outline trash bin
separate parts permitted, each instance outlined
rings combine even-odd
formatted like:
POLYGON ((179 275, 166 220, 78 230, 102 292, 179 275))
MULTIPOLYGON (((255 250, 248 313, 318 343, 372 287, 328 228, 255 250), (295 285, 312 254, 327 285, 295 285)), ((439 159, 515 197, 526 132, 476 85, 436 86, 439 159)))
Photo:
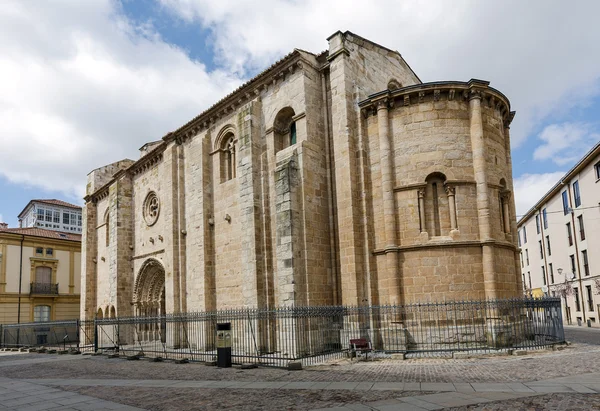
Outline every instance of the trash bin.
POLYGON ((588 327, 592 327, 591 320, 589 319, 587 319, 587 325, 588 327))
POLYGON ((577 320, 578 326, 582 326, 582 320, 581 318, 577 318, 577 320))
POLYGON ((217 366, 221 368, 227 368, 232 366, 231 357, 231 323, 217 323, 217 337, 216 341, 217 349, 217 366))

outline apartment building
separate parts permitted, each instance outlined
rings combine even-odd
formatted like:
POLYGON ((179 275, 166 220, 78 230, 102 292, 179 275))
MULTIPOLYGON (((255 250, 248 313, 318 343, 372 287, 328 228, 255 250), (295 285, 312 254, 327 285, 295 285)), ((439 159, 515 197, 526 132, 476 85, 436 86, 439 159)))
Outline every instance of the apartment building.
POLYGON ((0 224, 0 324, 21 323, 56 320, 69 320, 78 318, 80 302, 81 256, 81 235, 54 231, 35 227, 21 228, 8 228, 6 224, 0 224))
POLYGON ((82 207, 61 200, 53 199, 35 199, 30 201, 18 216, 20 228, 25 228, 34 227, 48 230, 66 232, 77 234, 81 234, 82 230, 82 207))
POLYGON ((520 257, 524 293, 536 297, 547 295, 562 297, 564 322, 600 327, 600 233, 600 143, 598 143, 535 204, 518 222, 518 239, 521 250, 520 257))

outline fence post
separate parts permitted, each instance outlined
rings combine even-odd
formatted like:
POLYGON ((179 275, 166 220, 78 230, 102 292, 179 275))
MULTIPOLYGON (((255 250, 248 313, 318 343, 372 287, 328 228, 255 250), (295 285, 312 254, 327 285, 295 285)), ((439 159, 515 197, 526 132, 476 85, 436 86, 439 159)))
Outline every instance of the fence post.
POLYGON ((81 349, 80 348, 80 322, 78 318, 76 321, 76 334, 77 350, 81 349))
POLYGON ((98 328, 97 321, 98 320, 94 319, 94 352, 97 352, 98 350, 98 328))

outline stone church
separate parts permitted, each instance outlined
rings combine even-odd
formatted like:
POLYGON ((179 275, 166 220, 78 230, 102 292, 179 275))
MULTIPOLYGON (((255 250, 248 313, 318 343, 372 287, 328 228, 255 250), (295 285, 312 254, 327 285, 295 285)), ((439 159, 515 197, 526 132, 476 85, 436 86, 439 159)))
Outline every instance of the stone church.
POLYGON ((506 97, 483 80, 422 82, 399 53, 349 32, 337 32, 328 38, 329 49, 318 54, 296 49, 202 113, 160 139, 142 146, 139 160, 122 160, 89 172, 84 212, 81 319, 214 310, 243 307, 404 304, 413 302, 514 297, 521 289, 511 163, 509 127, 514 114, 506 97))

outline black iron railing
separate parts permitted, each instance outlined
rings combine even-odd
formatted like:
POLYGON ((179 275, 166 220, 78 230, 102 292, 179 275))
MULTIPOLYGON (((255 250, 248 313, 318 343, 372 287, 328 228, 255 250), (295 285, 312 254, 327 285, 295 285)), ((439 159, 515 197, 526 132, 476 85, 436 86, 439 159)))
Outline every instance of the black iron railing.
POLYGON ((289 307, 273 309, 245 309, 190 313, 152 317, 135 317, 102 319, 87 321, 37 323, 5 326, 0 331, 0 346, 35 345, 47 335, 45 345, 67 341, 77 344, 80 349, 99 350, 113 350, 128 355, 141 353, 146 356, 179 359, 186 358, 192 361, 212 361, 216 358, 217 324, 229 323, 231 327, 231 349, 234 363, 252 362, 268 366, 285 366, 291 361, 300 361, 307 364, 350 354, 350 339, 363 338, 370 342, 376 355, 403 353, 409 355, 442 355, 458 351, 493 352, 510 349, 533 349, 564 342, 560 298, 539 299, 519 299, 411 304, 399 306, 375 306, 353 307, 349 306, 289 307))
POLYGON ((34 282, 30 284, 30 294, 40 294, 53 295, 57 295, 59 294, 58 290, 59 284, 43 283, 38 283, 34 282))

